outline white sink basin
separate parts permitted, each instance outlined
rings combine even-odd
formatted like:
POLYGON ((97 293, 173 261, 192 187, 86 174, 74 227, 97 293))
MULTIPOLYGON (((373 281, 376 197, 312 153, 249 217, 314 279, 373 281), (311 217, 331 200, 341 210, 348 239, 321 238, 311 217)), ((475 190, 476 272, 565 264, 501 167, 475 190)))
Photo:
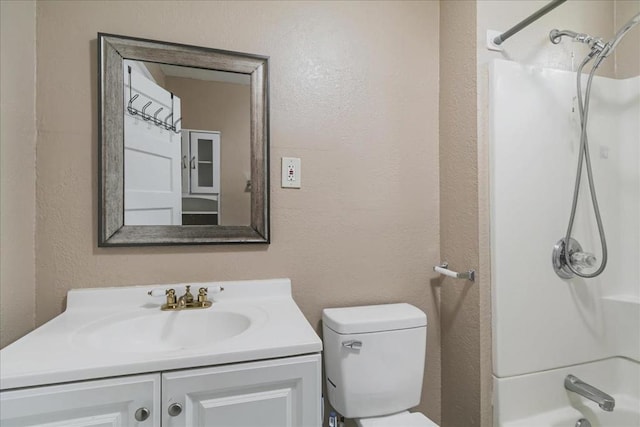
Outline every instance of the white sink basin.
POLYGON ((208 345, 234 337, 246 331, 251 325, 251 319, 243 314, 227 311, 217 311, 213 308, 175 311, 146 310, 142 314, 138 311, 102 318, 79 329, 72 339, 75 345, 88 345, 100 350, 127 353, 151 353, 187 350, 208 345))
POLYGON ((206 309, 190 309, 175 311, 160 311, 165 298, 148 296, 149 290, 174 288, 179 296, 184 292, 185 284, 173 284, 79 289, 68 291, 66 311, 0 351, 0 390, 154 372, 219 365, 316 353, 322 350, 322 343, 296 304, 291 295, 291 283, 287 278, 249 281, 190 283, 192 288, 222 286, 225 291, 212 296, 213 306, 206 309))

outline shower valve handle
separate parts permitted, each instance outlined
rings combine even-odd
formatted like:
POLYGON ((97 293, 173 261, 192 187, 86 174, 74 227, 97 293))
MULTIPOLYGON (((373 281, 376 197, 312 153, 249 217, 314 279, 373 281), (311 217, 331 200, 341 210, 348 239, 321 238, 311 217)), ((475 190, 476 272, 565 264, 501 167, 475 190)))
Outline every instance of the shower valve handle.
POLYGON ((596 265, 597 261, 595 255, 587 252, 578 251, 570 254, 570 258, 572 266, 577 267, 592 267, 596 265))

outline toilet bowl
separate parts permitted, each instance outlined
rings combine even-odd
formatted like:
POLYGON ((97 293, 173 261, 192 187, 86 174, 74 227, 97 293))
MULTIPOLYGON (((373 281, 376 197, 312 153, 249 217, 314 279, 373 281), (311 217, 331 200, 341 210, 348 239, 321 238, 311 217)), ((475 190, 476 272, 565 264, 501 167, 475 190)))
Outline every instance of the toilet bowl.
POLYGON ((411 304, 401 303, 340 308, 330 308, 323 310, 323 331, 325 371, 328 399, 334 409, 344 417, 354 419, 359 427, 438 427, 434 422, 421 413, 407 411, 419 404, 422 387, 426 346, 426 314, 411 304))

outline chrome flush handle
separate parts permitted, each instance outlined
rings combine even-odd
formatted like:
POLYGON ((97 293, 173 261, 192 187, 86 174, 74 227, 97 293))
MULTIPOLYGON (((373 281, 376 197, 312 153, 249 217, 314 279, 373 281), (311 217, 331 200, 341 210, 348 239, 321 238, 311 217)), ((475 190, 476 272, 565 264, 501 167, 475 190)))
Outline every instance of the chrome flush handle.
POLYGON ((342 342, 342 346, 354 350, 360 350, 362 347, 362 342, 357 340, 348 340, 350 341, 346 341, 342 342))

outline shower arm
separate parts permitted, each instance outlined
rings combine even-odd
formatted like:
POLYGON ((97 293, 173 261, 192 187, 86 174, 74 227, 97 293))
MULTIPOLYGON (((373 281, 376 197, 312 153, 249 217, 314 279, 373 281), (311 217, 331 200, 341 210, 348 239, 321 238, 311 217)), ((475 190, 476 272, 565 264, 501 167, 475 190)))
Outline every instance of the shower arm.
POLYGON ((550 41, 554 44, 559 44, 563 36, 569 37, 574 41, 583 43, 588 45, 591 49, 596 51, 596 53, 603 51, 607 46, 601 38, 596 38, 587 34, 583 33, 579 33, 569 30, 560 30, 554 29, 550 31, 549 37, 550 41))
POLYGON ((569 30, 560 30, 554 29, 550 32, 549 37, 550 41, 554 44, 558 44, 563 36, 567 36, 575 41, 587 44, 591 49, 590 57, 597 55, 596 61, 593 67, 597 68, 604 59, 609 56, 628 32, 634 27, 640 23, 640 12, 631 18, 615 35, 610 41, 605 42, 600 38, 593 37, 587 34, 579 33, 569 30))

